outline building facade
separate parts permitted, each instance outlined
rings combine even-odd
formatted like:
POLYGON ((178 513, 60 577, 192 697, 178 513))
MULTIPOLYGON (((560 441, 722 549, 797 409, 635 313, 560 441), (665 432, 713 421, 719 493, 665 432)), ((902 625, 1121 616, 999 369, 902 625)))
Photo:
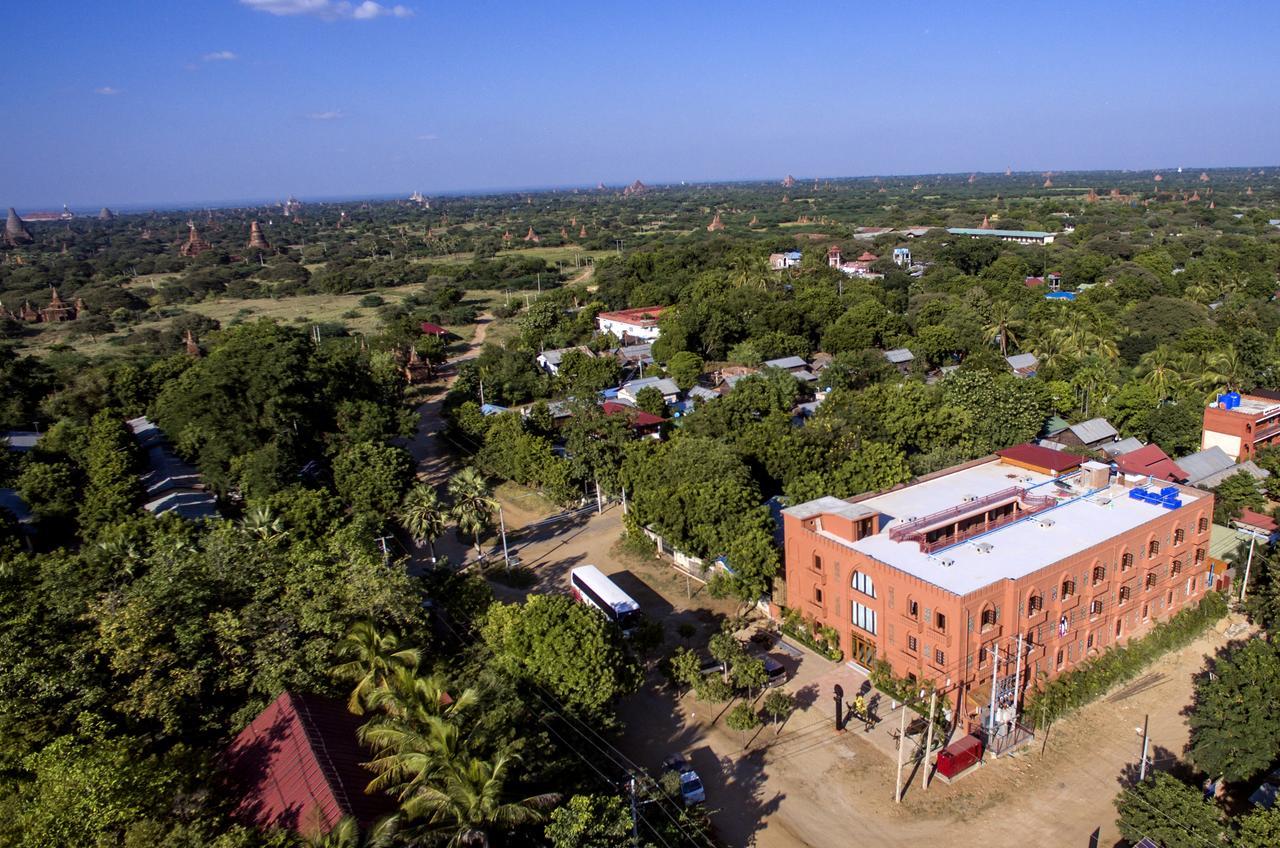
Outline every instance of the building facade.
POLYGON ((599 313, 596 317, 596 324, 599 332, 612 334, 621 340, 623 344, 650 343, 656 340, 660 335, 659 318, 665 307, 654 306, 599 313))
MULTIPOLYGON (((898 676, 933 682, 960 710, 960 725, 973 728, 986 722, 996 655, 1001 656, 1001 693, 1023 692, 1043 674, 1051 678, 1110 647, 1146 633, 1153 624, 1200 600, 1213 580, 1207 554, 1214 499, 1207 492, 1117 475, 1106 465, 1041 447, 1021 446, 935 474, 890 491, 847 500, 825 497, 783 510, 787 604, 815 622, 835 628, 846 659, 864 668, 883 658, 898 676)), ((1019 697, 1004 704, 1016 711, 1019 697)))
POLYGON ((1002 230, 982 227, 978 228, 949 228, 947 232, 953 235, 966 236, 973 238, 990 238, 1024 244, 1039 244, 1046 245, 1054 242, 1056 234, 1043 231, 1002 230))
POLYGON ((1237 462, 1252 459, 1260 448, 1276 443, 1280 438, 1280 393, 1260 390, 1250 394, 1229 393, 1220 396, 1204 410, 1201 449, 1218 447, 1237 462))

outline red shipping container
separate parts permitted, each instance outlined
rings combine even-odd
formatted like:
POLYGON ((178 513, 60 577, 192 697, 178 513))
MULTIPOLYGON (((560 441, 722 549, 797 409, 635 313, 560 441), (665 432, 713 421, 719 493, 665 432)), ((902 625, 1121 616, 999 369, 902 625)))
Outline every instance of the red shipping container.
POLYGON ((979 760, 983 752, 983 743, 977 736, 971 734, 960 739, 940 751, 937 756, 937 772, 948 779, 953 778, 979 760))

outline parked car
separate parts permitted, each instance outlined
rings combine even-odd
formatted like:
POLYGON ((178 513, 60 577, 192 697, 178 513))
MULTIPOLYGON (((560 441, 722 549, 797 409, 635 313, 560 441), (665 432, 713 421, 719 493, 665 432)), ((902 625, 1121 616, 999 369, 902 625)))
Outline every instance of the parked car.
POLYGON ((678 774, 679 782, 679 789, 684 806, 690 806, 705 802, 706 798, 705 789, 698 775, 685 757, 678 753, 669 756, 662 762, 662 771, 678 774))
POLYGON ((723 664, 712 657, 704 656, 701 659, 700 671, 702 675, 719 674, 723 673, 724 669, 723 664))
POLYGON ((781 662, 769 656, 763 656, 763 660, 765 667, 767 677, 766 686, 770 687, 774 687, 782 685, 788 680, 788 674, 786 668, 781 662))

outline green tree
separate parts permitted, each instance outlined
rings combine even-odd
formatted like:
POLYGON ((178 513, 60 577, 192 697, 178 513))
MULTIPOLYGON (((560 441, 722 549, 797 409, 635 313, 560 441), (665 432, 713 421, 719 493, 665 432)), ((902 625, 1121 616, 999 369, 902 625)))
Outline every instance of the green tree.
POLYGON ((780 690, 774 690, 765 697, 763 704, 763 709, 770 717, 777 727, 776 733, 781 732, 781 724, 791 713, 794 709, 795 703, 793 695, 780 690))
POLYGON ((1164 772, 1156 772, 1152 777, 1120 792, 1115 801, 1118 812, 1117 824, 1122 836, 1133 844, 1147 836, 1163 848, 1200 848, 1223 843, 1226 833, 1221 812, 1212 802, 1205 800, 1199 790, 1164 772))
POLYGON ((693 387, 703 372, 704 364, 701 358, 691 351, 680 351, 672 355, 667 365, 667 369, 671 376, 682 391, 686 391, 693 387))
POLYGON ((482 556, 480 541, 480 535, 489 525, 492 517, 498 507, 497 501, 490 495, 488 486, 480 472, 472 467, 466 467, 451 477, 448 484, 448 492, 453 501, 450 514, 462 532, 473 536, 477 557, 482 556))
POLYGON ((725 718, 726 726, 743 734, 745 745, 745 734, 761 726, 761 720, 750 702, 742 700, 728 714, 725 718))
POLYGON ((96 414, 88 428, 88 440, 84 462, 87 481, 80 510, 81 529, 86 538, 93 538, 106 525, 120 521, 136 508, 141 491, 134 467, 136 445, 123 422, 108 410, 96 414))
POLYGON ((119 735, 100 720, 82 714, 77 733, 59 737, 26 758, 24 767, 33 777, 20 791, 16 827, 22 835, 21 845, 36 848, 65 846, 118 844, 128 826, 146 818, 164 815, 179 785, 176 770, 146 752, 145 740, 119 735))
POLYGON ((544 834, 554 848, 616 848, 626 842, 631 833, 631 823, 629 811, 625 802, 620 797, 600 795, 573 795, 568 801, 551 812, 544 834))
POLYGON ((1195 700, 1188 722, 1191 732, 1189 751, 1191 760, 1208 774, 1234 782, 1247 780, 1270 767, 1280 753, 1280 714, 1273 707, 1280 699, 1280 650, 1271 642, 1256 639, 1224 650, 1214 662, 1212 675, 1204 675, 1196 681, 1195 700))
POLYGON ((500 755, 492 761, 476 758, 464 758, 446 763, 441 778, 419 788, 410 796, 402 800, 398 821, 391 826, 402 830, 410 840, 417 841, 429 834, 447 837, 449 848, 489 848, 498 834, 517 828, 538 823, 546 819, 542 811, 552 806, 559 797, 548 792, 514 801, 506 800, 506 784, 513 757, 500 755))
POLYGON ((495 604, 489 610, 481 627, 482 639, 494 656, 494 661, 506 672, 545 688, 570 709, 587 714, 598 714, 619 695, 633 690, 638 684, 638 670, 623 650, 620 632, 598 611, 560 595, 532 595, 522 604, 495 604))
POLYGON ((763 687, 768 679, 764 661, 758 658, 746 658, 735 664, 732 670, 732 674, 734 685, 739 688, 745 688, 748 692, 748 697, 754 697, 754 690, 763 687))
POLYGON ((1272 848, 1280 844, 1280 809, 1266 809, 1255 806, 1251 812, 1237 819, 1239 830, 1231 842, 1232 848, 1272 848))
POLYGON ((400 522, 407 532, 419 543, 425 541, 429 544, 432 563, 436 560, 434 543, 445 531, 447 527, 448 512, 435 488, 425 483, 418 483, 407 492, 401 505, 399 516, 400 522))
POLYGON ((416 669, 421 659, 420 651, 415 648, 402 647, 395 633, 380 632, 371 621, 360 621, 353 624, 336 649, 337 655, 348 660, 333 667, 331 673, 335 679, 355 684, 348 701, 348 709, 355 714, 363 714, 366 703, 375 690, 385 687, 392 673, 398 669, 416 669))
POLYGON ((648 413, 662 417, 667 417, 667 410, 665 400, 660 390, 654 386, 645 386, 636 395, 636 407, 648 413))
POLYGON ((678 684, 691 688, 701 679, 701 662, 696 652, 684 647, 678 647, 673 653, 670 659, 671 678, 678 684))
POLYGON ((360 442, 345 449, 335 458, 333 470, 335 487, 340 497, 356 511, 381 519, 394 514, 401 503, 405 491, 412 477, 412 459, 403 448, 371 442, 360 442))
POLYGON ((721 664, 723 677, 726 684, 730 680, 735 668, 740 664, 745 662, 748 658, 744 645, 732 632, 722 631, 710 637, 708 648, 711 656, 721 664))
POLYGON ((1215 522, 1225 525, 1238 516, 1245 507, 1257 510, 1265 508, 1266 500, 1256 478, 1246 472, 1241 471, 1225 479, 1214 489, 1215 499, 1215 522))

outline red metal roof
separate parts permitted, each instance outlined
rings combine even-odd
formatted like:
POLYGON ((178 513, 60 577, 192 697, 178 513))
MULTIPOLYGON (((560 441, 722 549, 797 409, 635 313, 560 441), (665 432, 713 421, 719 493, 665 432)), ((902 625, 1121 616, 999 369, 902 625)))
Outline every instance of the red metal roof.
POLYGON ((1127 474, 1142 474, 1170 482, 1185 482, 1189 475, 1182 469, 1156 444, 1148 444, 1136 450, 1117 456, 1115 460, 1118 470, 1127 474))
POLYGON ((1027 443, 996 451, 997 456, 1026 465, 1042 469, 1057 474, 1078 467, 1083 461, 1081 457, 1061 451, 1027 443))
POLYGON ((441 336, 449 333, 445 328, 430 322, 422 322, 420 326, 421 330, 424 334, 441 336))
POLYGON ((279 827, 299 832, 317 829, 327 832, 344 816, 351 815, 364 827, 395 808, 392 800, 384 795, 366 795, 364 789, 374 776, 360 765, 371 757, 357 742, 356 731, 361 721, 339 701, 285 691, 247 726, 224 752, 224 763, 241 798, 232 815, 239 821, 264 828, 279 827))
POLYGON ((606 401, 601 405, 606 415, 620 414, 628 416, 632 427, 641 427, 659 425, 664 423, 666 419, 636 408, 614 401, 606 401))
POLYGON ((1271 517, 1248 508, 1244 508, 1236 523, 1247 525, 1266 532, 1273 535, 1280 527, 1275 519, 1271 517))
POLYGON ((656 326, 659 317, 666 308, 661 306, 651 306, 607 312, 602 312, 596 317, 643 327, 656 326))

